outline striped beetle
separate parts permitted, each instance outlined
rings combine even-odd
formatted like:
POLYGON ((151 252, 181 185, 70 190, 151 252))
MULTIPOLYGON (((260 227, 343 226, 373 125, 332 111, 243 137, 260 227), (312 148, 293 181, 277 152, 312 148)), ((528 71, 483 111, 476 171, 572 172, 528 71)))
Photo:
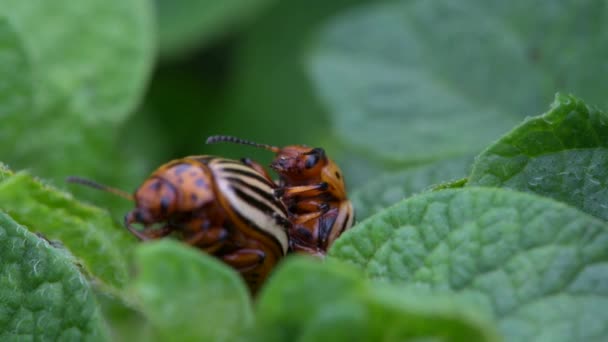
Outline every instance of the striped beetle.
MULTIPOLYGON (((354 220, 354 209, 350 201, 347 197, 346 189, 342 173, 338 165, 326 156, 325 151, 321 148, 312 148, 302 145, 292 145, 281 148, 265 144, 261 144, 231 136, 218 136, 208 137, 207 143, 227 142, 248 145, 272 151, 276 154, 270 166, 279 176, 278 188, 274 192, 288 208, 290 219, 293 225, 289 231, 290 250, 320 256, 324 256, 335 240, 346 230, 352 227, 354 220)), ((270 178, 264 169, 257 164, 252 166, 260 173, 270 178)))
POLYGON ((287 231, 291 226, 285 207, 274 195, 275 184, 256 172, 262 167, 248 160, 248 166, 237 161, 206 155, 173 160, 161 166, 136 190, 134 195, 79 177, 68 177, 69 182, 84 184, 135 201, 136 207, 125 216, 125 227, 140 240, 151 240, 175 234, 187 244, 195 246, 222 260, 240 272, 254 295, 279 259, 285 255, 288 249, 287 231), (141 230, 134 228, 135 223, 144 226, 141 230))

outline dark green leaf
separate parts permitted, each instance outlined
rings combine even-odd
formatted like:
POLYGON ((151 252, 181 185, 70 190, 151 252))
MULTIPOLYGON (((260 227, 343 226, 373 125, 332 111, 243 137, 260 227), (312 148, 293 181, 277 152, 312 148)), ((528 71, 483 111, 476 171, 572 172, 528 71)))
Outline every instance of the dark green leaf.
POLYGON ((80 273, 74 261, 67 252, 53 246, 44 240, 30 233, 4 213, 0 212, 0 289, 0 340, 7 341, 39 340, 46 341, 107 341, 107 333, 92 292, 87 282, 80 273))
POLYGON ((608 226, 602 221, 567 205, 538 196, 499 189, 468 188, 427 193, 404 201, 368 219, 344 234, 334 245, 330 253, 332 257, 347 261, 363 270, 369 277, 395 283, 406 283, 419 288, 428 288, 441 293, 456 293, 463 294, 486 306, 493 314, 504 336, 511 341, 549 340, 554 341, 602 341, 608 333, 608 312, 604 309, 608 302, 608 226))
POLYGON ((540 112, 556 91, 575 92, 597 104, 607 105, 603 78, 597 72, 605 68, 604 50, 608 30, 604 0, 551 2, 466 0, 457 3, 447 0, 432 1, 416 0, 387 2, 368 6, 344 14, 332 21, 322 30, 313 50, 310 65, 311 74, 320 95, 330 111, 332 125, 343 140, 371 157, 388 162, 410 163, 478 152, 488 143, 517 123, 525 116, 540 112))
POLYGON ((248 291, 239 274, 213 257, 175 241, 163 240, 161 241, 142 244, 136 249, 135 260, 137 275, 134 285, 134 290, 141 303, 144 313, 150 320, 161 340, 188 341, 233 341, 238 339, 242 331, 252 324, 253 318, 248 291))
POLYGON ((565 202, 603 219, 608 220, 608 114, 586 105, 583 101, 572 96, 557 95, 550 111, 540 116, 527 120, 497 141, 477 157, 468 185, 505 187, 535 193, 565 202))
POLYGON ((234 0, 211 1, 205 0, 156 0, 159 29, 159 40, 160 50, 163 55, 172 56, 182 54, 197 46, 203 46, 213 39, 231 30, 236 26, 240 26, 256 14, 272 4, 275 0, 250 0, 246 1, 234 0))

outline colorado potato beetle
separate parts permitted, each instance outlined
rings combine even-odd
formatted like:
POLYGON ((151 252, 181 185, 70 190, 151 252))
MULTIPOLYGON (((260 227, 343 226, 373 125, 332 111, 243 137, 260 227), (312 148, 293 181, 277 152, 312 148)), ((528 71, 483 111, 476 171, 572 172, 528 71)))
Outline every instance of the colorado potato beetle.
POLYGON ((146 179, 133 195, 83 178, 71 177, 67 181, 86 185, 119 195, 135 202, 135 208, 125 216, 125 227, 140 240, 150 240, 172 235, 219 258, 240 272, 254 294, 276 264, 288 251, 287 231, 291 226, 284 204, 273 195, 276 185, 257 172, 255 163, 250 162, 251 167, 240 162, 213 156, 202 155, 188 157, 171 161, 161 166, 146 179), (144 229, 136 229, 135 224, 141 225, 144 229))
MULTIPOLYGON (((230 136, 212 136, 207 139, 207 143, 228 142, 249 145, 271 151, 276 154, 270 166, 279 176, 278 187, 274 192, 287 207, 292 225, 289 231, 290 250, 320 256, 324 256, 331 245, 344 231, 352 227, 354 220, 354 210, 350 201, 347 197, 346 189, 342 172, 336 163, 327 157, 323 148, 313 148, 302 145, 290 145, 282 148, 250 141, 230 136)), ((269 178, 268 174, 258 165, 257 171, 269 178)))

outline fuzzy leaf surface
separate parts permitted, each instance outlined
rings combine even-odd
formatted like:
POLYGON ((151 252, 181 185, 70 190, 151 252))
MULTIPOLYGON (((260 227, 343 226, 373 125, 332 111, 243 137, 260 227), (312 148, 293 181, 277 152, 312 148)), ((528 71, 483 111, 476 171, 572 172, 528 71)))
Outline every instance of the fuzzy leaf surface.
POLYGON ((554 341, 602 341, 608 334, 608 312, 604 309, 608 303, 608 227, 603 221, 565 204, 538 196, 501 189, 467 188, 432 192, 410 198, 364 221, 341 236, 330 252, 331 257, 346 261, 363 270, 368 277, 394 283, 402 283, 443 293, 464 295, 492 313, 504 337, 509 341, 549 340, 554 341))
POLYGON ((240 336, 242 331, 252 324, 253 316, 248 291, 239 274, 218 260, 184 244, 169 239, 139 245, 135 253, 135 262, 137 273, 133 289, 143 308, 143 312, 150 320, 160 340, 191 341, 236 341, 240 336))
POLYGON ((75 261, 68 252, 53 246, 43 239, 31 233, 24 227, 20 225, 4 212, 0 212, 0 296, 0 340, 7 341, 40 340, 47 341, 104 341, 108 338, 105 326, 91 288, 86 280, 80 273, 75 261))
POLYGON ((543 115, 526 120, 489 147, 477 157, 467 185, 481 186, 504 187, 527 192, 535 193, 567 203, 604 220, 608 220, 608 113, 587 105, 581 100, 571 95, 557 95, 549 111, 543 115))

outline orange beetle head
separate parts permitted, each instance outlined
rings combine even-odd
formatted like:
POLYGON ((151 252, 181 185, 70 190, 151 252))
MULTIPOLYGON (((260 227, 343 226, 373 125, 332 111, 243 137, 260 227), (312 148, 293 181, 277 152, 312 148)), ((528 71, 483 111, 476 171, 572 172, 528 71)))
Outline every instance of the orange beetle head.
POLYGON ((319 180, 323 169, 328 165, 328 159, 323 148, 312 148, 301 145, 291 145, 283 148, 278 151, 276 156, 270 166, 274 170, 283 178, 290 183, 305 179, 312 181, 319 180))
POLYGON ((346 198, 345 184, 343 179, 342 172, 335 162, 327 157, 324 149, 320 148, 312 148, 301 145, 291 145, 278 150, 275 158, 270 166, 274 170, 280 175, 281 179, 285 184, 296 185, 304 185, 317 184, 323 182, 328 183, 328 191, 337 198, 342 199, 346 198))

